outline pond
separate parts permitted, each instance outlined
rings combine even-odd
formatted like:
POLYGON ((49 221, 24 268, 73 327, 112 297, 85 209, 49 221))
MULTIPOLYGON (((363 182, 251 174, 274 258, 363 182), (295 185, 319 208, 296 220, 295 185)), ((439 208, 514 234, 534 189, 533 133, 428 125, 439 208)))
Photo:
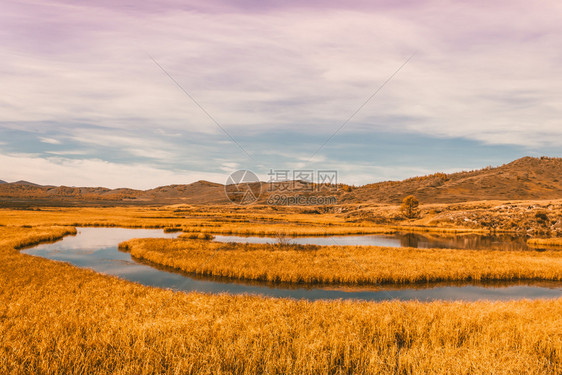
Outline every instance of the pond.
MULTIPOLYGON (((355 245, 361 245, 395 247, 432 248, 491 250, 537 250, 526 245, 527 238, 523 236, 478 234, 460 234, 452 235, 398 232, 393 234, 367 235, 326 236, 304 237, 284 237, 283 241, 293 244, 336 245, 346 246, 355 245)), ((272 237, 216 235, 214 240, 221 242, 275 243, 280 240, 272 237)))
POLYGON ((120 242, 134 238, 145 238, 149 237, 170 238, 176 237, 178 233, 165 233, 160 230, 144 229, 98 228, 77 228, 78 232, 77 236, 68 236, 58 242, 42 244, 22 251, 22 253, 70 263, 76 266, 85 268, 145 285, 188 292, 193 291, 209 293, 251 294, 273 297, 283 297, 312 300, 325 299, 355 299, 376 301, 389 300, 418 300, 422 301, 443 300, 457 300, 472 301, 485 299, 490 300, 504 300, 526 298, 555 298, 562 297, 562 283, 541 282, 537 283, 496 283, 485 285, 420 285, 405 287, 352 288, 324 287, 310 287, 290 285, 274 285, 262 283, 247 283, 221 279, 199 278, 167 268, 138 261, 132 258, 129 253, 119 251, 117 247, 120 242))

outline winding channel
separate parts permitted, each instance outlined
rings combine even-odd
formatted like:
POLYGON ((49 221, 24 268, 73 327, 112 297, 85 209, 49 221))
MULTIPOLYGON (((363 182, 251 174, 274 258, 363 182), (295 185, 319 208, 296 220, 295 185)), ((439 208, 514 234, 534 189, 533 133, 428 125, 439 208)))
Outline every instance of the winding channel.
MULTIPOLYGON (((88 268, 100 273, 111 275, 148 286, 158 287, 187 292, 195 291, 206 293, 252 294, 270 297, 281 297, 312 300, 350 299, 376 301, 391 300, 408 300, 431 301, 436 300, 455 301, 498 300, 552 298, 562 297, 562 282, 519 282, 461 285, 432 284, 402 287, 397 286, 350 288, 284 285, 245 282, 222 279, 201 278, 168 268, 135 260, 129 253, 118 251, 118 243, 134 238, 176 238, 178 233, 165 233, 161 230, 150 229, 100 228, 80 227, 76 236, 68 236, 57 242, 43 244, 23 250, 22 253, 68 263, 84 268, 88 268)), ((233 241, 232 237, 221 237, 217 239, 224 241, 233 241)))

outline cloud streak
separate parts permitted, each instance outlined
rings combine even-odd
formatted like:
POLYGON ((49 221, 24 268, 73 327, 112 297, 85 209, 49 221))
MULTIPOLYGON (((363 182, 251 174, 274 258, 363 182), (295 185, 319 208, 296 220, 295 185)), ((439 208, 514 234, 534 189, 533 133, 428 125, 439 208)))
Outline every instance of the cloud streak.
POLYGON ((102 186, 112 188, 131 187, 139 189, 147 189, 162 185, 172 184, 180 182, 186 183, 203 179, 208 180, 222 181, 224 175, 216 173, 208 173, 196 171, 176 171, 158 168, 150 165, 138 163, 132 164, 113 163, 98 159, 68 159, 60 157, 50 157, 46 158, 23 154, 0 154, 0 163, 5 174, 11 176, 10 181, 23 180, 31 176, 35 177, 33 182, 47 185, 51 184, 71 186, 77 186, 76 181, 80 182, 80 186, 102 186))

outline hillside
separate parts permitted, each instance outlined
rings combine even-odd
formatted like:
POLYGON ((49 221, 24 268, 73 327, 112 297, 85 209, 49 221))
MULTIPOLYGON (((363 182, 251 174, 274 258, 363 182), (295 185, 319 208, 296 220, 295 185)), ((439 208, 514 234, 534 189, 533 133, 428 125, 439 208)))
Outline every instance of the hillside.
POLYGON ((194 183, 185 185, 168 185, 145 191, 139 194, 138 199, 152 201, 158 201, 162 202, 167 201, 196 204, 199 203, 203 204, 218 203, 226 203, 227 201, 224 191, 224 185, 207 181, 198 181, 194 183))
POLYGON ((356 202, 375 202, 398 203, 407 195, 415 195, 420 201, 428 203, 446 203, 479 200, 493 200, 512 199, 516 200, 537 199, 562 199, 562 158, 539 158, 525 157, 495 168, 486 168, 474 171, 449 174, 439 173, 427 176, 410 178, 402 181, 391 181, 365 185, 355 189, 352 193, 352 200, 356 202))
POLYGON ((214 203, 219 204, 228 202, 224 192, 224 185, 205 181, 199 181, 191 184, 162 186, 145 191, 125 188, 113 189, 97 187, 44 186, 22 181, 13 183, 7 183, 0 185, 0 207, 4 206, 61 205, 135 205, 184 203, 193 204, 197 203, 206 204, 214 203))
MULTIPOLYGON (((311 185, 295 181, 295 185, 301 188, 291 192, 282 191, 281 194, 296 195, 337 195, 339 204, 370 203, 399 203, 406 195, 415 195, 422 203, 446 203, 482 200, 519 200, 562 199, 562 158, 539 158, 525 157, 499 167, 450 174, 438 173, 426 176, 410 178, 402 181, 389 181, 370 184, 355 188, 347 187, 330 192, 317 192, 306 189, 311 185)), ((186 203, 191 204, 222 204, 229 203, 224 191, 224 185, 206 181, 198 181, 190 184, 162 186, 145 191, 125 188, 115 189, 96 187, 43 186, 25 181, 20 181, 13 183, 0 183, 0 206, 69 205, 133 205, 186 203)), ((265 183, 261 183, 262 194, 258 203, 265 204, 270 195, 275 194, 275 190, 265 183)))

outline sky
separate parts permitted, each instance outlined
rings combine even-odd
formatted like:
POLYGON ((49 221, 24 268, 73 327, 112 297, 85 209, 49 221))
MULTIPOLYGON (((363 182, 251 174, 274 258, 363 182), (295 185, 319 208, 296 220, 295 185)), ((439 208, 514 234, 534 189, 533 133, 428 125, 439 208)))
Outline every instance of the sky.
POLYGON ((377 1, 169 0, 157 1, 52 1, 0 0, 0 181, 26 180, 51 185, 147 188, 205 180, 224 183, 231 172, 248 168, 266 182, 272 170, 337 170, 339 182, 358 185, 433 173, 461 171, 504 164, 523 156, 562 156, 562 4, 558 1, 377 1))

